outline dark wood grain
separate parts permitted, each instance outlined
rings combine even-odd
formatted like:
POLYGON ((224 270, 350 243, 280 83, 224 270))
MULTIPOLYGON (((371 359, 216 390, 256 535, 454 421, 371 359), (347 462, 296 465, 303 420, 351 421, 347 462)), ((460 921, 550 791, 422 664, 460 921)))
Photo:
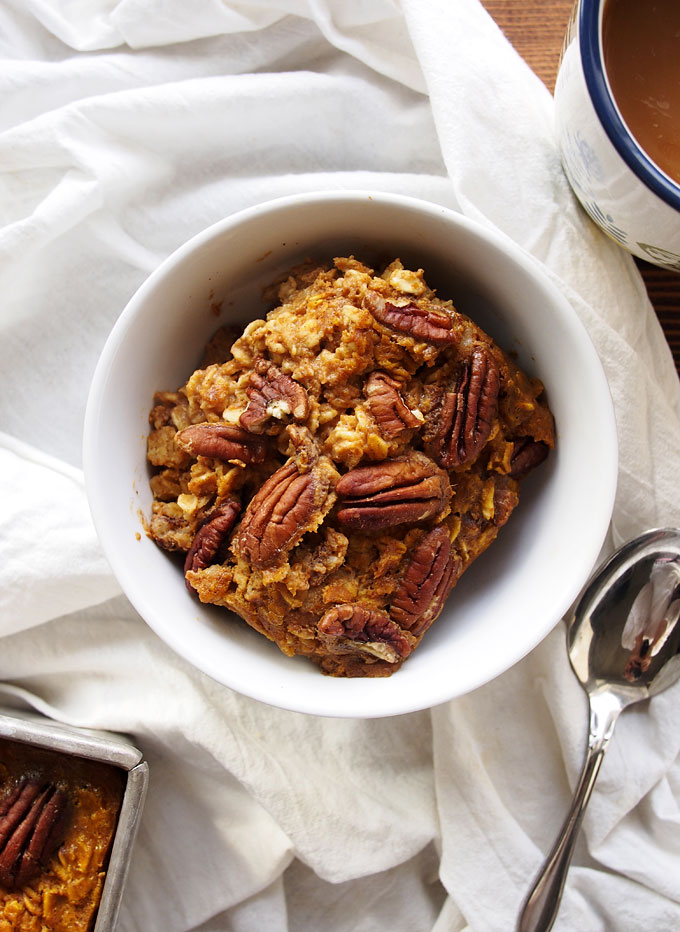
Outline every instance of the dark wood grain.
POLYGON ((546 85, 553 93, 564 36, 573 5, 572 0, 483 0, 483 4, 515 48, 546 85))
MULTIPOLYGON (((572 11, 572 0, 482 0, 483 4, 509 40, 552 93, 554 88, 566 26, 572 11)), ((668 271, 636 259, 637 264, 643 278, 652 304, 656 312, 670 347, 677 368, 680 373, 680 274, 668 271)))

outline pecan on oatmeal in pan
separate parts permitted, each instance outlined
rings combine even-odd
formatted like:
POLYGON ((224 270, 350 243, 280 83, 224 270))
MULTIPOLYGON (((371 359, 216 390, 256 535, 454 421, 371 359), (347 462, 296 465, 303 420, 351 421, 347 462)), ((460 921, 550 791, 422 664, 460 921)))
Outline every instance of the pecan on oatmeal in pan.
POLYGON ((336 258, 331 266, 297 266, 277 288, 277 305, 264 320, 253 320, 236 339, 222 331, 211 343, 206 361, 178 391, 157 393, 151 413, 148 452, 154 501, 147 533, 163 548, 183 554, 186 583, 201 601, 229 608, 288 655, 304 655, 334 676, 388 676, 398 669, 432 625, 461 574, 491 544, 517 504, 520 480, 544 460, 555 441, 554 424, 539 381, 530 378, 473 322, 428 288, 422 270, 409 271, 396 259, 380 274, 353 258, 336 258))
POLYGON ((0 932, 89 932, 95 923, 125 787, 124 778, 119 768, 0 738, 0 932))

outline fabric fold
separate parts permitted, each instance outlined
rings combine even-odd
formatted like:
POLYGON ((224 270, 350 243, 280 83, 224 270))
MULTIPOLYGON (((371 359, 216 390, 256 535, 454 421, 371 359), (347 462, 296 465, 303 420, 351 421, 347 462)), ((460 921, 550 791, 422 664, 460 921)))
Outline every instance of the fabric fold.
POLYGON ((2 584, 0 588, 0 637, 40 625, 55 617, 103 602, 120 592, 99 546, 86 502, 81 473, 6 435, 0 434, 0 471, 3 481, 3 531, 0 537, 0 564, 2 568, 2 584))
MULTIPOLYGON (((555 147, 551 95, 506 40, 478 0, 212 0, 195 7, 178 0, 8 1, 0 13, 0 280, 4 297, 0 317, 0 470, 4 504, 0 542, 0 705, 23 702, 58 721, 130 734, 151 763, 150 791, 121 915, 123 932, 284 932, 320 928, 365 932, 386 928, 411 932, 508 932, 564 817, 583 761, 587 728, 587 701, 568 664, 561 624, 531 654, 489 685, 430 711, 375 721, 319 719, 271 709, 227 690, 191 668, 153 635, 120 592, 98 545, 79 468, 82 424, 89 383, 106 336, 130 297, 157 264, 190 236, 234 211, 286 193, 349 188, 403 193, 450 207, 514 240, 546 273, 576 311, 602 359, 616 410, 620 449, 618 492, 606 550, 650 526, 680 524, 674 477, 680 463, 680 385, 670 353, 634 262, 591 223, 571 194, 555 147)), ((680 926, 677 829, 680 818, 679 684, 621 717, 590 804, 555 930, 670 932, 680 926)))

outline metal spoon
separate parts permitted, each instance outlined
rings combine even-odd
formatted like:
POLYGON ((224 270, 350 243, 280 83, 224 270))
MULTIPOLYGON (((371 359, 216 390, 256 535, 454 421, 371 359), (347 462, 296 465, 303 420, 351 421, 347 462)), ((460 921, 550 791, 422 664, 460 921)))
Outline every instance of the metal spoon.
POLYGON ((590 726, 586 758, 570 809, 554 846, 523 908, 516 932, 548 932, 556 917, 577 834, 618 716, 629 705, 647 699, 674 683, 680 675, 680 623, 680 529, 650 530, 622 546, 592 577, 567 624, 567 640, 570 663, 590 699, 590 726))

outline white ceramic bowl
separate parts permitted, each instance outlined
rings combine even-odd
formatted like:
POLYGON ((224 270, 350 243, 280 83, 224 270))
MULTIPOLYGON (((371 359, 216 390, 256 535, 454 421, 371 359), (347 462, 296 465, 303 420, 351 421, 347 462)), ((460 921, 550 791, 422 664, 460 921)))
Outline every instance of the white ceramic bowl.
POLYGON ((393 195, 335 191, 280 199, 237 213, 199 234, 169 257, 147 280, 122 313, 105 345, 93 380, 85 422, 84 459, 87 489, 96 528, 115 575, 135 608, 160 637, 195 666, 226 686, 275 706, 324 716, 379 717, 427 708, 474 689, 503 672, 536 646, 550 631, 577 596, 599 554, 609 523, 616 483, 617 447, 613 408, 602 367, 587 334, 572 309, 533 260, 507 240, 438 205, 393 195), (408 267, 424 267, 428 282, 486 329, 504 349, 516 353, 520 365, 543 380, 557 424, 557 450, 525 483, 521 503, 490 549, 468 570, 450 596, 443 613, 405 665, 388 679, 345 679, 325 677, 306 659, 285 657, 276 647, 225 610, 203 606, 187 592, 180 568, 143 533, 141 514, 149 514, 151 502, 145 447, 153 391, 178 388, 195 368, 206 340, 219 325, 263 316, 261 288, 293 263, 309 255, 327 258, 351 253, 369 260, 399 256, 408 267), (216 318, 214 308, 221 300, 223 312, 216 318))

